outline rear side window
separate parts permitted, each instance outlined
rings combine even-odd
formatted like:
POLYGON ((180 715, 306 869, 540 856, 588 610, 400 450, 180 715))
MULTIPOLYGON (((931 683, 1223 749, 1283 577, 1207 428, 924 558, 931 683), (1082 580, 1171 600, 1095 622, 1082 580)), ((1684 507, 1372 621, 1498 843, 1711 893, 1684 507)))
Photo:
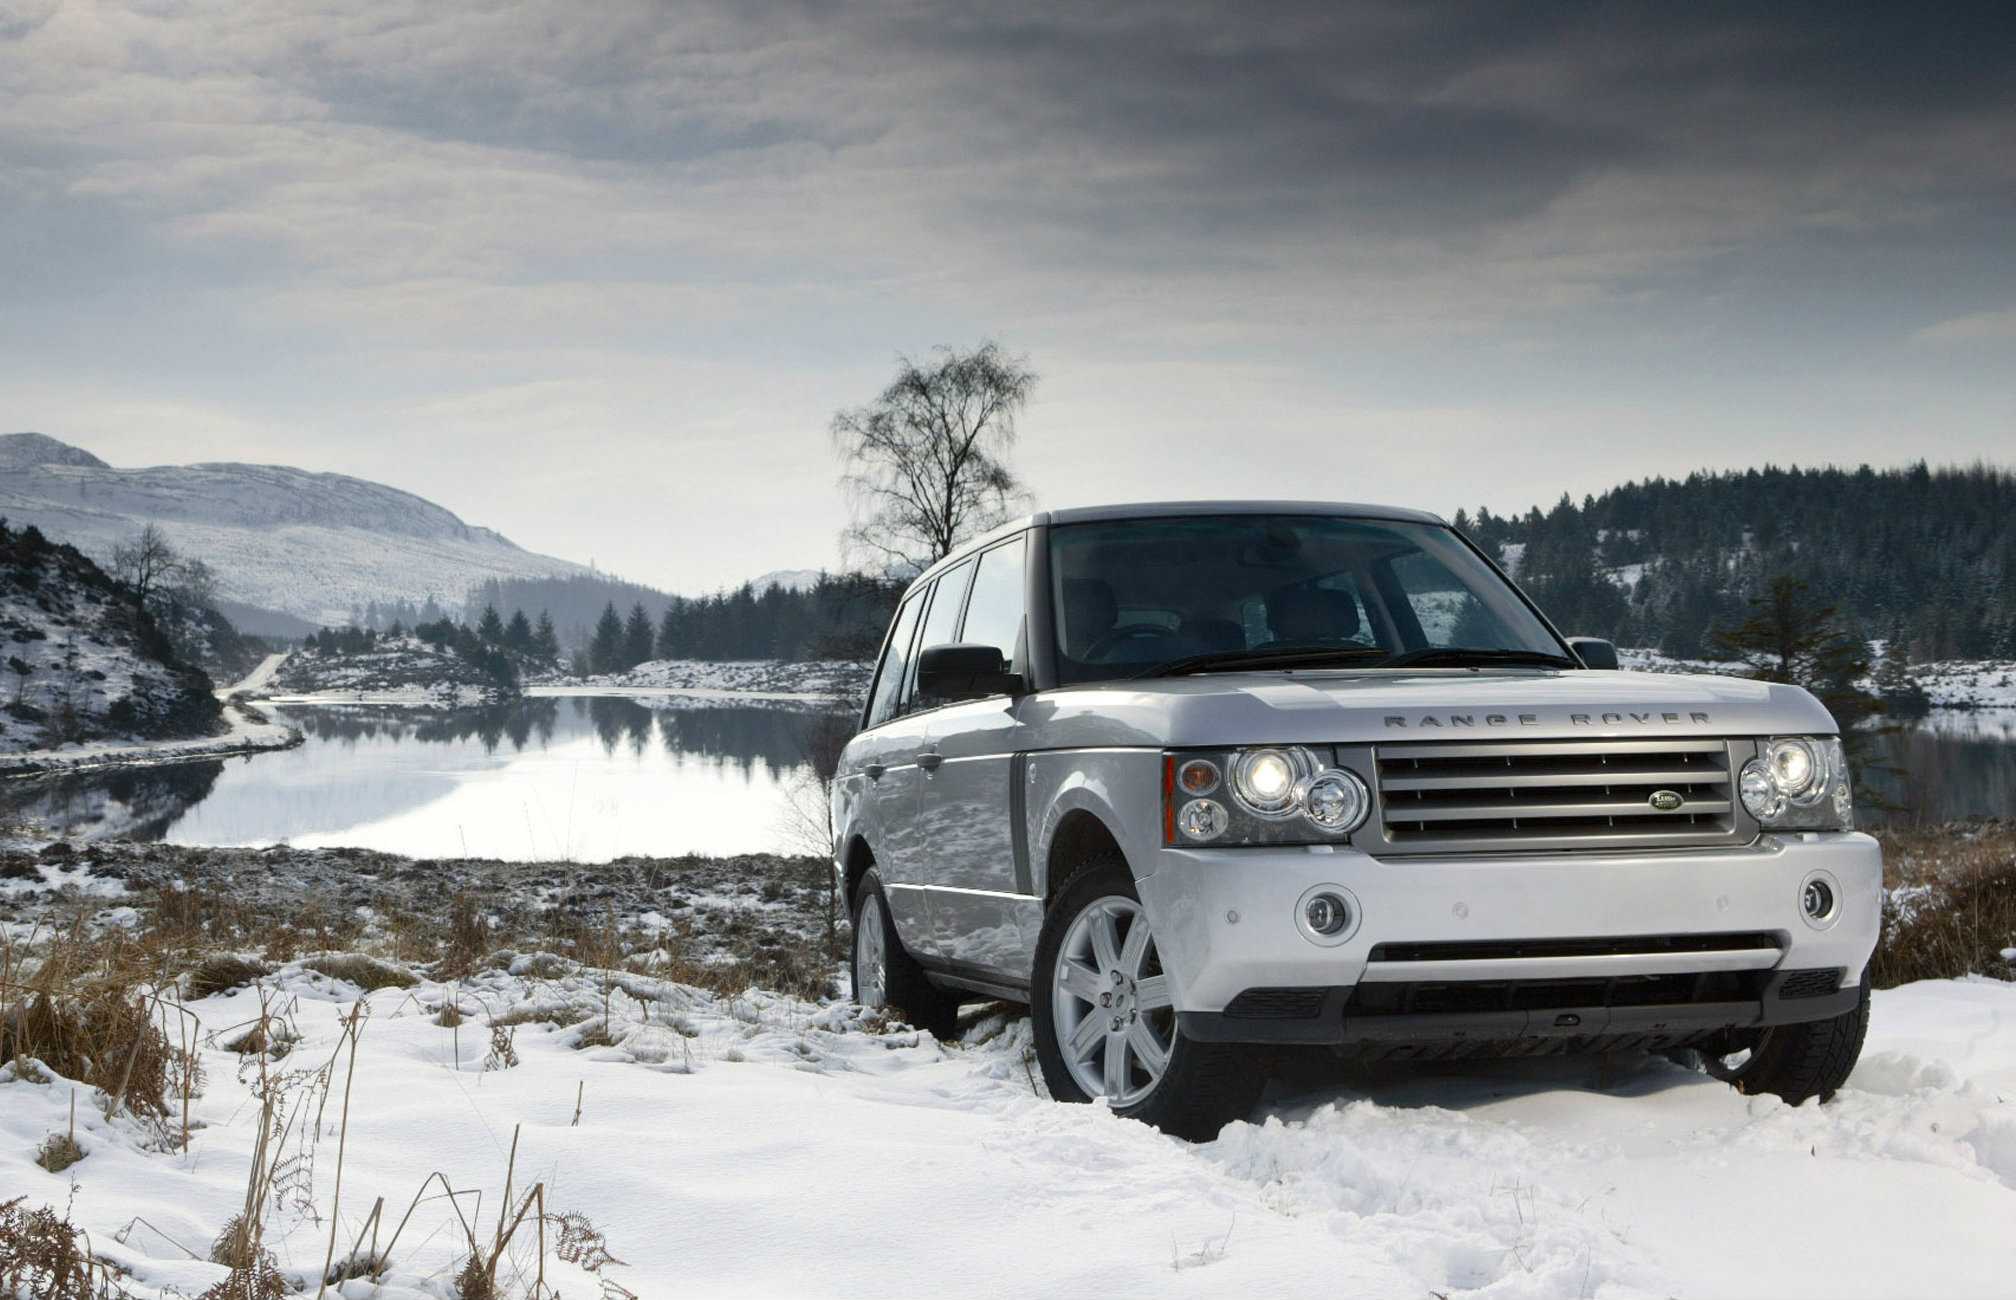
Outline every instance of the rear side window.
POLYGON ((905 602, 897 613, 893 630, 878 670, 869 708, 866 725, 873 728, 894 716, 901 686, 906 676, 910 658, 910 643, 924 599, 922 594, 905 602))
POLYGON ((1010 673, 1026 672, 1026 666, 1017 659, 1024 609, 1025 540, 1019 538, 986 552, 981 556, 960 638, 963 643, 991 645, 999 649, 1010 673))

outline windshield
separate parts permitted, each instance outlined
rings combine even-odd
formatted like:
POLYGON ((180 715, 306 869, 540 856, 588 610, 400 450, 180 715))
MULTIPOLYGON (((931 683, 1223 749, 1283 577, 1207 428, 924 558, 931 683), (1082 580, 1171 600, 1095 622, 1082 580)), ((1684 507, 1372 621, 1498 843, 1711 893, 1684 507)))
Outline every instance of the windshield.
POLYGON ((1550 662, 1570 667, 1564 648, 1507 583, 1445 526, 1329 516, 1230 515, 1156 518, 1061 525, 1049 531, 1060 682, 1075 683, 1167 672, 1262 667, 1379 666, 1383 663, 1550 662))

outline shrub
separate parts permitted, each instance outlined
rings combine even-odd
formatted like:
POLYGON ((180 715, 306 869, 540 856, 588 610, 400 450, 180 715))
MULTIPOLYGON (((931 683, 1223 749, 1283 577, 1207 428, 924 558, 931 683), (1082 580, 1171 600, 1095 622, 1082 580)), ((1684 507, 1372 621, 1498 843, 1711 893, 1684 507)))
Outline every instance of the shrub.
POLYGON ((1990 829, 1972 834, 1946 832, 1885 834, 1884 839, 1890 888, 1885 897, 1882 937, 1869 967, 1874 987, 1891 987, 1916 980, 1978 974, 2009 978, 2016 974, 2016 965, 2001 955, 2016 946, 2016 832, 1990 829))

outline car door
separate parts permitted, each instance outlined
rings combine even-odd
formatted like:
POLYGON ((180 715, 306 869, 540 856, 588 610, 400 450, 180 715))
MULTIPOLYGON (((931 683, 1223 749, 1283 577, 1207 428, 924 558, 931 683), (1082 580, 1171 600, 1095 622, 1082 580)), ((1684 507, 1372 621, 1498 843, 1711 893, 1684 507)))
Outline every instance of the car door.
POLYGON ((915 926, 898 919, 906 947, 922 957, 936 953, 935 928, 929 917, 928 889, 937 882, 942 859, 930 827, 922 816, 922 792, 939 762, 926 743, 931 711, 938 702, 919 696, 916 685, 916 657, 925 646, 946 642, 953 638, 975 565, 971 560, 940 575, 922 597, 923 614, 904 673, 900 716, 887 726, 878 758, 883 770, 880 780, 889 813, 877 863, 886 852, 891 865, 884 873, 885 886, 889 886, 892 911, 898 907, 896 893, 903 893, 902 907, 915 926))
MULTIPOLYGON (((933 860, 928 888, 936 954, 952 962, 1020 982, 1029 970, 1041 914, 1040 900, 1033 898, 1025 846, 1016 832, 1023 804, 1020 753, 1024 731, 1016 699, 1004 694, 946 705, 930 712, 923 750, 918 823, 933 860)), ((961 643, 996 645, 1012 672, 1026 674, 1026 537, 1018 536, 981 554, 957 638, 961 643)))
POLYGON ((918 772, 916 761, 923 737, 924 720, 906 712, 906 694, 912 673, 918 623, 929 598, 929 589, 912 594, 898 611, 870 699, 860 771, 866 835, 900 939, 913 952, 929 942, 930 922, 922 884, 909 875, 915 854, 918 772))

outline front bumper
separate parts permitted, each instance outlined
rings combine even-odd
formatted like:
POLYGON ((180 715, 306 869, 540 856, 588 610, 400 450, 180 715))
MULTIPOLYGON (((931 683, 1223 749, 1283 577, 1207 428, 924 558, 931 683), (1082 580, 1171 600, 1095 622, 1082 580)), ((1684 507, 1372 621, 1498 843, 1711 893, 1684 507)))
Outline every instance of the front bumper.
POLYGON ((1855 833, 1789 833, 1731 849, 1481 858, 1376 858, 1348 849, 1164 849, 1137 883, 1186 1033, 1206 1040, 1334 1043, 1626 1036, 1676 1041, 1716 1029, 1823 1019, 1851 1010, 1880 926, 1881 856, 1874 839, 1855 833), (1324 885, 1348 899, 1354 916, 1345 938, 1324 945, 1297 923, 1307 896, 1324 885), (1800 896, 1817 874, 1837 896, 1835 912, 1822 923, 1806 918, 1800 896))

